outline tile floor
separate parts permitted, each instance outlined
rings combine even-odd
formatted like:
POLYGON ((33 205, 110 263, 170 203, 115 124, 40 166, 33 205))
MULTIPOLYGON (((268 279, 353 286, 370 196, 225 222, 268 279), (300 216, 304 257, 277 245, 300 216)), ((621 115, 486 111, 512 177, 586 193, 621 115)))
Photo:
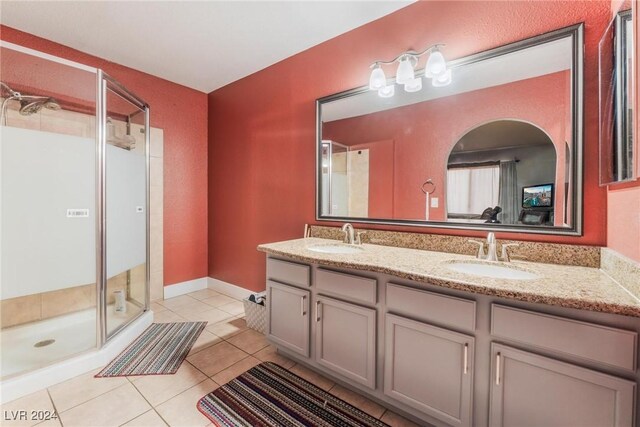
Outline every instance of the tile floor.
POLYGON ((205 289, 152 304, 156 322, 170 322, 192 320, 207 320, 209 324, 194 345, 186 360, 175 375, 134 377, 92 378, 98 370, 85 374, 3 405, 0 412, 0 426, 82 426, 86 427, 103 426, 179 426, 192 427, 213 425, 196 409, 196 402, 204 395, 263 361, 273 361, 357 407, 393 426, 416 426, 407 420, 375 403, 276 353, 275 348, 268 343, 263 335, 245 327, 242 302, 211 290, 205 289), (56 411, 58 418, 47 421, 8 421, 18 410, 37 411, 56 411))

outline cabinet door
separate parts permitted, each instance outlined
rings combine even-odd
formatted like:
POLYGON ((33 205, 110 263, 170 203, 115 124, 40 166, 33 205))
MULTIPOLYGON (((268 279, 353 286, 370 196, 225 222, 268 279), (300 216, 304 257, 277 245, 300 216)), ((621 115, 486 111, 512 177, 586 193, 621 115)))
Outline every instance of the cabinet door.
POLYGON ((282 284, 269 280, 267 284, 268 292, 267 302, 268 310, 268 324, 267 337, 274 343, 309 358, 309 336, 310 332, 309 307, 309 301, 310 295, 309 291, 282 284))
POLYGON ((525 427, 529 426, 562 427, 571 426, 592 427, 631 427, 633 422, 635 383, 630 381, 574 365, 494 343, 492 347, 492 378, 490 412, 490 425, 506 427, 510 426, 525 427))
POLYGON ((386 329, 385 346, 384 394, 445 422, 450 425, 461 426, 470 426, 472 422, 472 378, 474 354, 474 338, 469 336, 387 313, 385 320, 386 329))
POLYGON ((371 388, 375 388, 376 351, 376 310, 362 307, 320 296, 316 299, 316 323, 317 321, 315 348, 316 361, 320 364, 351 380, 371 388))

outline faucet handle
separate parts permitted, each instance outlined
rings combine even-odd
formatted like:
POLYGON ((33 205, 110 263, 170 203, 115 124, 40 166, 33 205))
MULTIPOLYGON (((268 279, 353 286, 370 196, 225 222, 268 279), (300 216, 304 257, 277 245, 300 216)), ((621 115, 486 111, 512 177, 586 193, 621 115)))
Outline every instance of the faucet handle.
POLYGON ((362 245, 362 237, 360 237, 364 234, 366 234, 366 231, 358 231, 356 234, 356 239, 355 244, 360 245, 362 245))
POLYGON ((478 245, 478 252, 476 257, 479 259, 483 259, 485 258, 485 254, 484 249, 485 242, 480 241, 476 240, 469 239, 468 242, 470 243, 474 243, 478 245))
POLYGON ((508 250, 509 247, 516 247, 521 246, 517 243, 504 243, 503 245, 502 243, 501 256, 501 260, 505 262, 510 262, 510 258, 508 250))

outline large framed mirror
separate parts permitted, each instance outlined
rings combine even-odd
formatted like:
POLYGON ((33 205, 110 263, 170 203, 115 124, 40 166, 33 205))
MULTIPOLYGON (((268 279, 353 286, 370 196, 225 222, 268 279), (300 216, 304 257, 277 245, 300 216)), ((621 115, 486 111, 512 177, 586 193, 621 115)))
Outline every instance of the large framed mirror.
MULTIPOLYGON (((397 91, 389 97, 363 87, 317 99, 317 188, 316 219, 322 221, 343 221, 431 227, 513 231, 535 233, 580 235, 582 227, 583 101, 583 25, 579 24, 448 62, 452 83, 445 86, 426 85, 418 91, 397 91)), ((415 74, 422 77, 424 69, 415 74)))

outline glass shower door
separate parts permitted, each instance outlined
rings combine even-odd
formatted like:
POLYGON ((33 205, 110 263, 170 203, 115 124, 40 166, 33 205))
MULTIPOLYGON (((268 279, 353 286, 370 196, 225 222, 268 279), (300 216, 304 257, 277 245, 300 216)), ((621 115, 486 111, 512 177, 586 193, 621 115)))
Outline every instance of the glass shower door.
POLYGON ((105 301, 106 335, 107 339, 146 310, 148 305, 148 243, 147 162, 148 107, 114 81, 105 76, 103 91, 105 99, 103 135, 105 143, 103 154, 105 173, 104 184, 104 197, 106 207, 104 222, 106 235, 105 248, 105 261, 106 287, 104 297, 105 301))
POLYGON ((2 42, 0 49, 0 77, 2 113, 0 119, 0 371, 1 379, 39 368, 96 347, 96 147, 96 69, 7 43, 2 42))

